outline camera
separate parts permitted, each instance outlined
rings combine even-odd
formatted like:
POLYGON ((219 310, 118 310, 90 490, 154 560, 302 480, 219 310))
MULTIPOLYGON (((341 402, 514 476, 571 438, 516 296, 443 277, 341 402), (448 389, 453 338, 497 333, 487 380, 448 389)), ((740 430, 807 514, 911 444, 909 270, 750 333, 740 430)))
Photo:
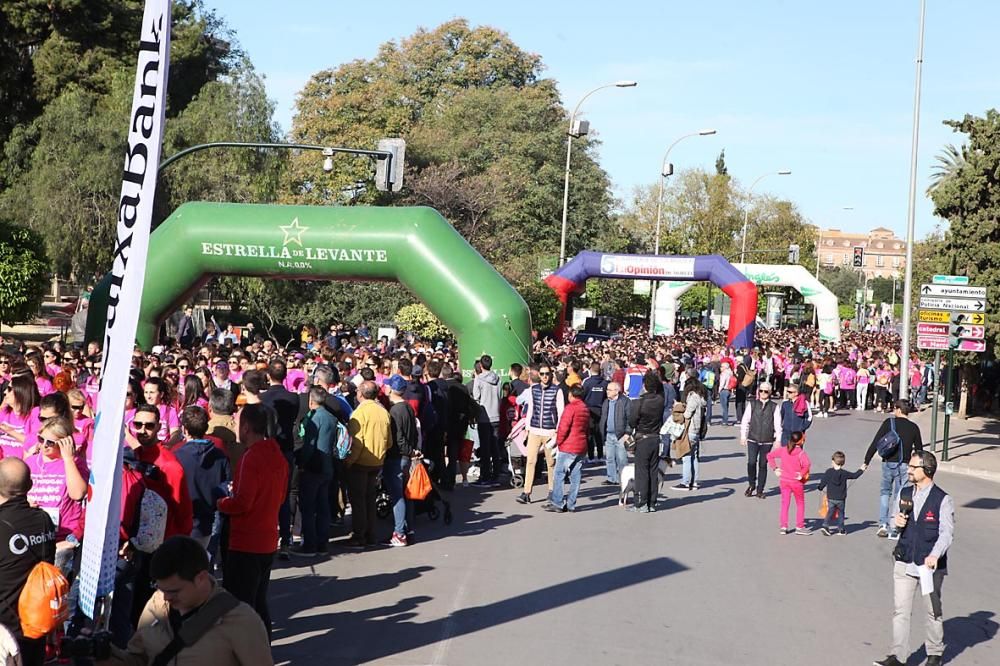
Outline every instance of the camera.
POLYGON ((107 631, 100 631, 89 635, 82 634, 74 637, 64 636, 60 642, 59 649, 59 659, 86 658, 97 660, 105 660, 110 658, 112 639, 111 633, 107 631))

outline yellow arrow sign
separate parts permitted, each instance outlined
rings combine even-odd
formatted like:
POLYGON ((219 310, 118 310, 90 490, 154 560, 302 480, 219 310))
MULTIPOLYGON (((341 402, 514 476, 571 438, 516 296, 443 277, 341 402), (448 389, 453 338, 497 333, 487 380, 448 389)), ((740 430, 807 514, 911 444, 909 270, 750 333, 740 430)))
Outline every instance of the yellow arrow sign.
POLYGON ((946 311, 928 310, 919 310, 919 320, 924 322, 945 323, 950 323, 950 313, 946 311))
MULTIPOLYGON (((982 313, 959 313, 951 313, 951 323, 958 325, 962 324, 981 325, 985 324, 986 315, 982 313)), ((922 315, 926 312, 921 310, 921 320, 926 321, 939 321, 937 320, 924 320, 922 315)), ((938 311, 925 311, 929 314, 937 314, 938 311)), ((941 314, 947 314, 942 312, 941 314)))

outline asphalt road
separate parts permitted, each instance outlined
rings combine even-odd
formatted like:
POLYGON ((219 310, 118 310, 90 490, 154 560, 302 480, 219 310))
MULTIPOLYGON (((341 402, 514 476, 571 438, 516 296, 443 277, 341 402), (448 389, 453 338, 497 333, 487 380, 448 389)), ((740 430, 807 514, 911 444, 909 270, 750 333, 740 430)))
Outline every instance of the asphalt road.
MULTIPOLYGON (((576 514, 549 514, 538 501, 526 507, 516 503, 513 489, 458 489, 451 495, 456 519, 450 527, 418 515, 416 542, 407 548, 349 552, 333 543, 331 558, 279 564, 271 579, 272 614, 275 619, 274 652, 277 663, 488 665, 674 664, 713 665, 869 664, 888 653, 892 607, 891 542, 875 537, 880 473, 877 463, 850 488, 846 514, 849 534, 843 537, 779 535, 776 479, 769 477, 770 494, 765 501, 744 498, 745 461, 734 428, 713 427, 703 447, 700 491, 667 490, 679 475, 673 472, 664 484, 658 513, 642 515, 619 510, 616 489, 601 485, 601 468, 588 467, 576 514)), ((937 483, 956 498, 957 528, 943 590, 948 664, 1000 665, 1000 641, 996 640, 1000 608, 1000 520, 1000 484, 941 472, 937 483)), ((881 417, 842 412, 814 423, 806 444, 814 469, 806 497, 807 525, 816 528, 819 494, 814 489, 834 450, 846 451, 849 469, 859 464, 881 417)), ((916 599, 909 665, 924 663, 922 604, 916 599)))

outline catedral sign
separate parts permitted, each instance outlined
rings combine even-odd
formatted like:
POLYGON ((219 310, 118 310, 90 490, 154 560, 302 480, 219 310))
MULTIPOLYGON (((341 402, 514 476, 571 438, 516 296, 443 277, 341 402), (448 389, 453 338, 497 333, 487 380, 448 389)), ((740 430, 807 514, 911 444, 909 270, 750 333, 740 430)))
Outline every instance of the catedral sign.
POLYGON ((289 269, 313 268, 312 262, 346 262, 387 263, 389 259, 387 250, 368 248, 341 248, 308 246, 303 243, 302 237, 309 228, 301 225, 297 217, 290 224, 277 227, 284 236, 282 245, 244 244, 220 242, 200 242, 201 255, 277 260, 277 267, 289 269))

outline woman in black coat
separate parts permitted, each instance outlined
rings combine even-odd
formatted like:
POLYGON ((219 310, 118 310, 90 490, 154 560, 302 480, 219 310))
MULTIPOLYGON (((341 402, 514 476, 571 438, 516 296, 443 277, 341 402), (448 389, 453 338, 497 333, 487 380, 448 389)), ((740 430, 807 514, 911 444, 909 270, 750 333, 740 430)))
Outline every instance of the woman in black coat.
POLYGON ((635 452, 635 505, 628 510, 644 513, 654 512, 658 486, 658 472, 660 441, 659 431, 663 423, 664 397, 663 388, 656 371, 648 371, 643 378, 643 389, 641 395, 630 404, 629 427, 633 431, 636 443, 635 452))

